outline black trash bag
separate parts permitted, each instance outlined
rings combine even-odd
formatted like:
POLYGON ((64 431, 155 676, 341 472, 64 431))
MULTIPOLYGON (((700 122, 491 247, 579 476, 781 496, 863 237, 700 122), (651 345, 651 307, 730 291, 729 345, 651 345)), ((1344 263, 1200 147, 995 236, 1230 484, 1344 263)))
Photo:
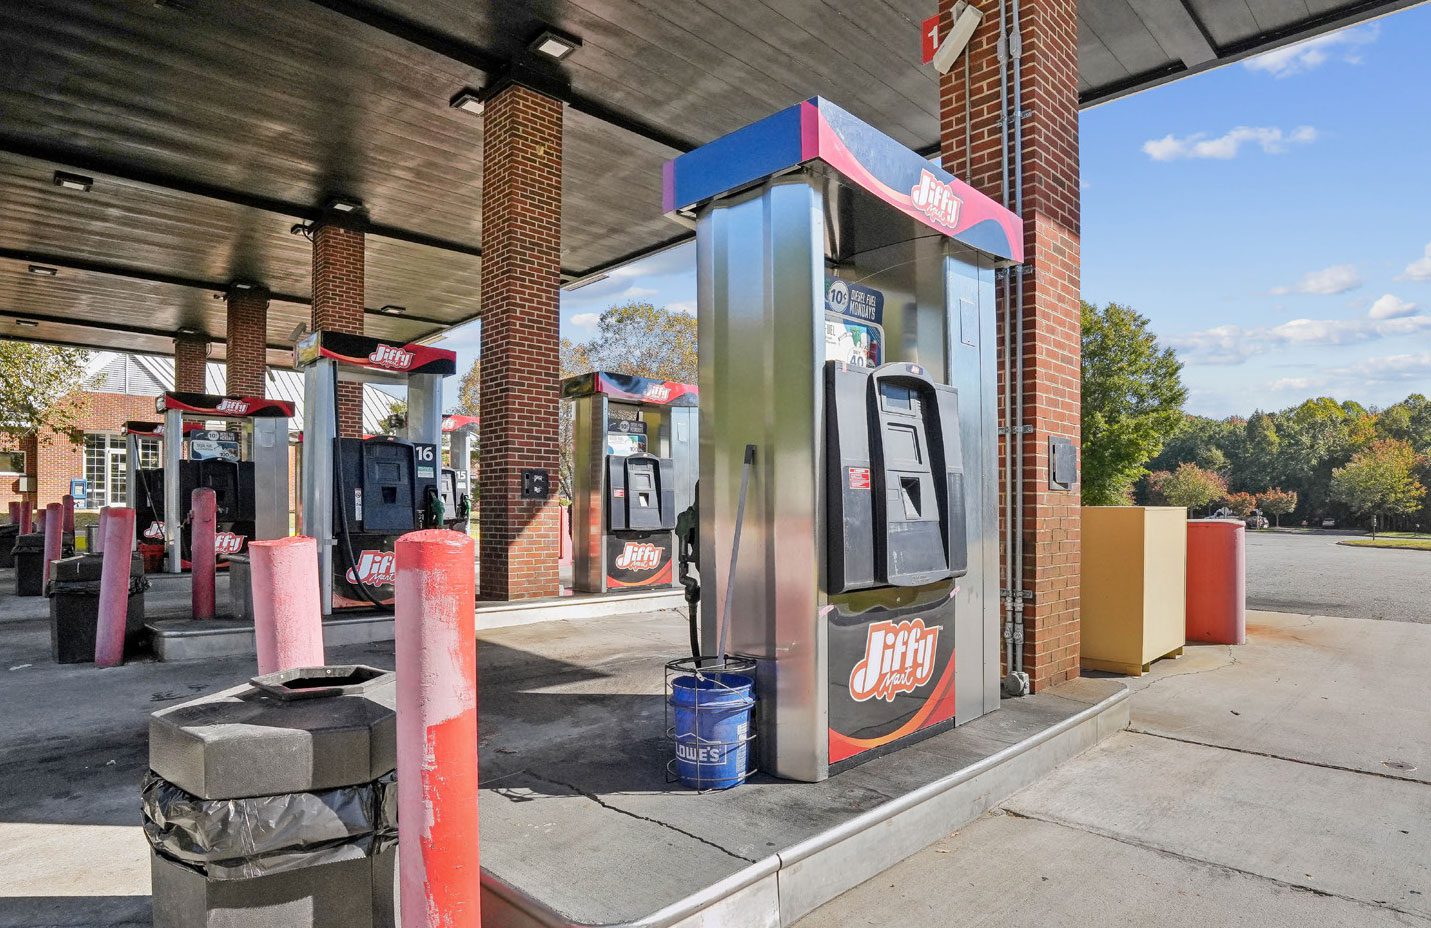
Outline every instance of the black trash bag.
POLYGON ((145 837, 156 852, 213 880, 238 880, 375 855, 395 845, 397 838, 397 796, 395 772, 366 784, 312 792, 222 800, 202 800, 149 771, 142 786, 145 837))

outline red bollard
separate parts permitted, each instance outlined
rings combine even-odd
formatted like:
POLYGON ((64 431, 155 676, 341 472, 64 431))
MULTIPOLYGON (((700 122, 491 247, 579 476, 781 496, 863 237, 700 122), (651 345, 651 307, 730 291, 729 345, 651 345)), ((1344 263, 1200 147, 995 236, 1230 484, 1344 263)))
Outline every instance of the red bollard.
POLYGON ((52 571, 52 562, 61 556, 63 536, 62 530, 63 522, 62 504, 52 503, 46 507, 44 526, 44 543, 43 580, 45 595, 49 595, 48 587, 52 571))
POLYGON ((65 494, 62 498, 63 522, 63 531, 66 536, 73 537, 75 530, 74 512, 75 510, 75 501, 73 496, 69 494, 65 494))
POLYGON ((10 523, 18 527, 21 522, 21 512, 22 504, 17 501, 12 501, 8 503, 9 511, 9 515, 10 523))
POLYGON ((474 543, 469 535, 440 529, 413 532, 397 539, 395 598, 400 898, 402 928, 480 928, 480 905, 474 543))
POLYGON ((105 552, 102 565, 95 656, 96 665, 102 668, 117 666, 123 663, 131 565, 131 557, 127 541, 134 536, 135 510, 127 507, 110 507, 106 525, 105 552))
POLYGON ((249 547, 251 586, 258 668, 260 675, 301 667, 319 667, 325 664, 316 540, 307 536, 292 536, 273 540, 251 541, 249 547))
POLYGON ((32 511, 28 504, 22 504, 20 515, 20 534, 31 534, 33 530, 32 511))
POLYGON ((214 489, 203 487, 193 490, 191 494, 191 595, 193 619, 211 619, 215 617, 216 549, 216 495, 214 489))
POLYGON ((89 553, 102 554, 104 550, 104 539, 109 511, 109 507, 102 507, 99 512, 98 525, 97 530, 94 536, 95 540, 95 547, 94 551, 89 553))

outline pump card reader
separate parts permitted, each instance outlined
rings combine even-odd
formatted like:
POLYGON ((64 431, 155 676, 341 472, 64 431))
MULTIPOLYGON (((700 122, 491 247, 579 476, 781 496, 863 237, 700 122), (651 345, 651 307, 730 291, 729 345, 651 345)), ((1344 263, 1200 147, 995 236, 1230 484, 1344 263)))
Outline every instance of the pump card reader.
POLYGON ((962 448, 960 442, 958 390, 933 382, 919 364, 890 363, 872 370, 832 360, 826 367, 829 558, 829 593, 838 593, 880 586, 918 586, 964 575, 968 568, 962 448))

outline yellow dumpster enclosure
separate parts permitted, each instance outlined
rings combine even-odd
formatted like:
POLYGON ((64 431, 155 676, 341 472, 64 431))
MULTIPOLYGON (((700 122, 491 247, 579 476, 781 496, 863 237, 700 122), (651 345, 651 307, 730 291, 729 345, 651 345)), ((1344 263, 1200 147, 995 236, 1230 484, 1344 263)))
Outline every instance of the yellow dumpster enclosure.
POLYGON ((1082 508, 1081 667, 1139 676, 1158 658, 1181 656, 1185 640, 1187 536, 1186 510, 1182 507, 1128 507, 1086 507, 1082 508))

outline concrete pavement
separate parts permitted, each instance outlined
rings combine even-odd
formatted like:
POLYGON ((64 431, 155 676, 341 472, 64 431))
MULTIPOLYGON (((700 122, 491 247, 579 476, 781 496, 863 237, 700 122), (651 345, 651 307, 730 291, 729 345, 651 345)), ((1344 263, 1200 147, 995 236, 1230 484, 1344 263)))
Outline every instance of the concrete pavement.
POLYGON ((1424 683, 1431 631, 1426 625, 1254 612, 1247 646, 1190 646, 1183 660, 1156 662, 1151 673, 1128 683, 1134 689, 1131 728, 1061 767, 970 826, 821 908, 799 923, 800 928, 978 926, 1028 922, 1048 926, 1364 926, 1431 926, 1431 717, 1424 683))
POLYGON ((1343 534, 1247 532, 1247 597, 1249 608, 1294 613, 1431 623, 1431 552, 1412 550, 1362 548, 1339 545, 1347 536, 1343 534))

